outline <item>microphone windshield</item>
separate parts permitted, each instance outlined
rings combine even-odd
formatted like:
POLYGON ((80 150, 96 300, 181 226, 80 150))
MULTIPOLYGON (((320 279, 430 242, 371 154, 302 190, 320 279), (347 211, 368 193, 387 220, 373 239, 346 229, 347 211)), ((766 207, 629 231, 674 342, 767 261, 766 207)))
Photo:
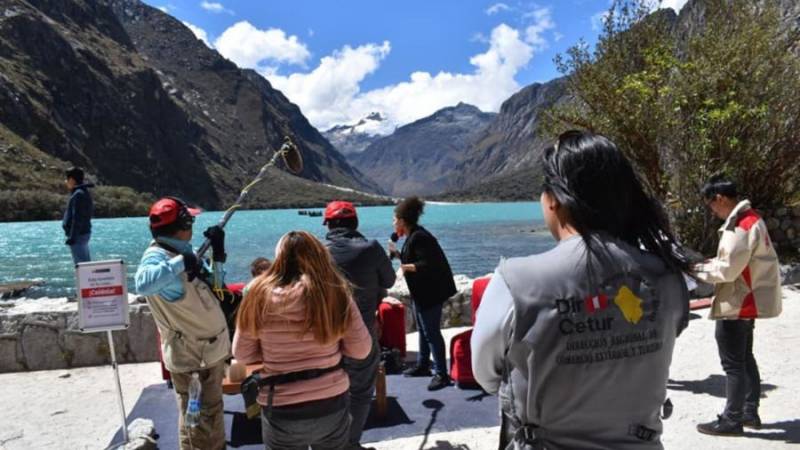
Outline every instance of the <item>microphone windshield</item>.
POLYGON ((302 172, 304 165, 302 155, 297 147, 288 136, 286 136, 281 150, 281 154, 284 164, 288 170, 290 172, 296 175, 302 172))
POLYGON ((396 243, 399 239, 399 237, 397 233, 395 232, 393 232, 390 237, 390 239, 391 241, 396 243))

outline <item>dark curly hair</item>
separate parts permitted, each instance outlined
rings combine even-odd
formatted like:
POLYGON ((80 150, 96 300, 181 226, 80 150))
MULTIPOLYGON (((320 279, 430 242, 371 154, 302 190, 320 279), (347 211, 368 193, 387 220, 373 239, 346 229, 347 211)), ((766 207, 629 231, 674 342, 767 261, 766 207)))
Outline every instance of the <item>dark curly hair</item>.
POLYGON ((412 226, 416 226, 419 220, 419 218, 424 212, 425 202, 416 196, 413 196, 405 199, 398 203, 394 210, 394 213, 397 218, 402 219, 408 224, 412 226))

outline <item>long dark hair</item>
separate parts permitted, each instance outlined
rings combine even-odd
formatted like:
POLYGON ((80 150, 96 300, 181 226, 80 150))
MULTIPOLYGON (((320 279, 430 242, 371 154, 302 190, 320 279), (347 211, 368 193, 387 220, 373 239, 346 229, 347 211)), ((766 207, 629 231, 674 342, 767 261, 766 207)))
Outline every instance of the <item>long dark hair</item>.
POLYGON ((543 190, 553 196, 568 213, 572 225, 583 239, 592 254, 592 236, 602 232, 660 257, 671 269, 688 273, 691 265, 672 233, 667 216, 661 203, 647 193, 642 182, 629 161, 612 141, 603 136, 583 131, 571 130, 560 135, 556 144, 545 150, 543 157, 544 180, 543 190))

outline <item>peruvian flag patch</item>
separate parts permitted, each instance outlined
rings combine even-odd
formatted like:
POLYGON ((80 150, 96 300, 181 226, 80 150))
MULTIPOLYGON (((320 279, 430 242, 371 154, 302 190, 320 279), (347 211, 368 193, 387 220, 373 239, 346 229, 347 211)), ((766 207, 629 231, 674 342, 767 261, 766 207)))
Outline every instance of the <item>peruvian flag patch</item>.
POLYGON ((586 311, 592 314, 605 309, 608 307, 608 299, 606 295, 600 294, 601 295, 586 297, 584 301, 586 311))

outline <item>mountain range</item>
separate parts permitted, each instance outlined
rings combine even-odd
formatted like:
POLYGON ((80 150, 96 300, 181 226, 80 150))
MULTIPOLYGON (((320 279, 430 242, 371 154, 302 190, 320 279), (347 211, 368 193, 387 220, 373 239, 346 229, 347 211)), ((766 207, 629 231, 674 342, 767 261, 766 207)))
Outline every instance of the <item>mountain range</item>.
POLYGON ((354 123, 356 124, 346 125, 337 125, 322 133, 325 138, 342 154, 347 155, 362 152, 371 144, 382 137, 385 126, 386 119, 378 112, 374 112, 354 123))
POLYGON ((483 112, 471 105, 460 103, 455 106, 442 109, 432 115, 401 127, 390 135, 379 139, 368 146, 363 152, 351 154, 347 157, 356 168, 378 183, 383 191, 394 196, 403 196, 415 194, 423 195, 437 193, 447 188, 446 174, 450 173, 464 160, 464 152, 490 123, 496 114, 483 112))
POLYGON ((99 185, 126 187, 132 194, 150 196, 179 195, 210 210, 228 206, 287 136, 291 136, 303 154, 306 166, 298 178, 276 169, 251 195, 251 208, 318 204, 337 196, 367 203, 386 202, 373 196, 351 191, 379 192, 377 185, 352 167, 285 96, 254 71, 243 70, 204 45, 182 22, 137 0, 96 1, 92 0, 28 1, 0 0, 4 14, 0 15, 0 172, 0 202, 13 192, 23 190, 43 197, 63 189, 63 167, 81 165, 99 185), (336 185, 349 190, 335 189, 327 185, 336 185))
MULTIPOLYGON (((443 109, 387 134, 384 114, 375 112, 354 123, 335 126, 320 134, 293 103, 254 70, 241 69, 201 42, 180 21, 137 0, 0 0, 4 12, 0 17, 0 220, 55 218, 63 200, 63 169, 70 165, 83 165, 117 207, 104 206, 107 215, 143 213, 141 200, 167 194, 180 195, 207 208, 222 208, 231 202, 287 134, 291 135, 302 151, 307 166, 299 178, 274 169, 269 179, 254 189, 248 207, 261 208, 319 205, 335 197, 371 204, 389 201, 378 193, 399 196, 417 194, 450 200, 520 200, 533 198, 540 186, 539 158, 548 141, 538 129, 542 112, 553 105, 570 101, 564 78, 528 85, 505 101, 496 115, 463 103, 443 109), (8 210, 33 210, 10 217, 8 210)), ((669 9, 657 13, 673 24, 676 39, 684 40, 704 27, 705 0, 689 0, 679 15, 669 9)), ((799 29, 800 1, 772 0, 778 3, 787 29, 799 29)))

